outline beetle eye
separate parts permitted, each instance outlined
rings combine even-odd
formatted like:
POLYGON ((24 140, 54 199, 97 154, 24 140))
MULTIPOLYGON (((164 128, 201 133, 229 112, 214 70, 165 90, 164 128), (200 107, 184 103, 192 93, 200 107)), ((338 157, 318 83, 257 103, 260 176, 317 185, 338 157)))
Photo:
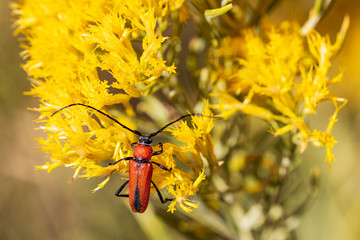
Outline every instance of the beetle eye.
POLYGON ((151 138, 147 138, 146 140, 146 144, 151 144, 152 143, 152 139, 151 138))

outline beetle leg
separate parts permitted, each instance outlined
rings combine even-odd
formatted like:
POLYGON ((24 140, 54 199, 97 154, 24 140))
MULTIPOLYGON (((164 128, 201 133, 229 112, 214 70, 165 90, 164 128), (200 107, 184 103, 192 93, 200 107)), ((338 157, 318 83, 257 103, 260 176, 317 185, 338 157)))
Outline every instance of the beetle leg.
POLYGON ((159 143, 160 149, 159 151, 153 153, 153 157, 155 155, 158 155, 162 153, 163 151, 163 144, 161 143, 159 143))
POLYGON ((126 161, 131 160, 134 158, 132 157, 127 157, 123 158, 115 162, 107 164, 110 165, 115 165, 119 162, 122 161, 126 161))
POLYGON ((121 186, 117 191, 116 190, 115 196, 120 197, 129 197, 129 194, 120 194, 120 193, 123 189, 129 182, 129 180, 128 180, 122 185, 121 186))
POLYGON ((156 162, 152 161, 150 162, 154 164, 155 164, 161 168, 161 169, 171 172, 172 168, 169 169, 162 165, 156 162))
POLYGON ((159 190, 153 181, 151 181, 154 186, 156 190, 160 200, 163 204, 169 201, 173 201, 175 199, 171 199, 165 198, 165 201, 159 190))

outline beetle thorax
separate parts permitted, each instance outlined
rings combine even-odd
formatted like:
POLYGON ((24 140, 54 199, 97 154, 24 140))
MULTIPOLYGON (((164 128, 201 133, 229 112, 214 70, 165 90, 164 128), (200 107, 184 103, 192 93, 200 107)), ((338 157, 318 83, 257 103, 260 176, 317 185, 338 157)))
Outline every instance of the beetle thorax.
POLYGON ((150 160, 153 154, 153 150, 151 146, 149 145, 142 144, 138 144, 134 147, 133 152, 133 154, 135 159, 144 160, 150 160))

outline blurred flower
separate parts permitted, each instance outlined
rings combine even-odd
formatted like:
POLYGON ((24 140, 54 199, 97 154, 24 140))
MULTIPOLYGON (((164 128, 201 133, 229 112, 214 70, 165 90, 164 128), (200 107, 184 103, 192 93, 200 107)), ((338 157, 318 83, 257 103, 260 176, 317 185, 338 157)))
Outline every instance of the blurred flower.
POLYGON ((290 131, 296 130, 299 141, 295 143, 301 145, 301 152, 305 150, 308 142, 312 143, 316 146, 326 145, 327 160, 331 166, 334 159, 331 149, 336 142, 332 136, 331 131, 336 121, 339 110, 346 104, 346 100, 337 96, 328 89, 331 84, 341 81, 342 73, 332 78, 328 78, 328 72, 331 65, 331 57, 335 56, 341 47, 343 40, 344 28, 333 45, 327 37, 322 37, 314 29, 306 36, 308 51, 304 43, 305 38, 301 35, 299 26, 293 22, 283 22, 277 27, 265 21, 263 36, 258 33, 253 29, 247 29, 242 34, 242 47, 233 49, 234 45, 239 42, 239 38, 230 39, 227 37, 223 39, 217 54, 226 61, 234 61, 234 58, 238 58, 238 64, 220 64, 216 66, 221 73, 218 88, 220 93, 213 95, 221 101, 215 107, 222 111, 222 116, 228 117, 238 111, 261 118, 269 122, 273 129, 272 133, 276 135, 282 135, 290 131), (330 119, 327 130, 320 131, 315 129, 311 130, 305 121, 306 115, 315 114, 319 104, 325 101, 332 101, 336 110, 330 119))

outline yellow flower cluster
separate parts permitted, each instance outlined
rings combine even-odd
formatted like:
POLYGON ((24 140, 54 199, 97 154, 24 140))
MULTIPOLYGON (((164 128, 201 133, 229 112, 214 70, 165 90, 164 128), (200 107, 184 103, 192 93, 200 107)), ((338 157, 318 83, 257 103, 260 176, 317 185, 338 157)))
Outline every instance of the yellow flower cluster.
POLYGON ((153 81, 166 72, 172 73, 176 71, 174 66, 166 66, 166 62, 159 54, 159 50, 166 39, 159 30, 162 26, 157 26, 161 18, 167 16, 171 10, 181 6, 177 1, 171 1, 171 7, 168 1, 142 1, 136 0, 114 1, 101 0, 93 1, 86 0, 74 1, 32 0, 12 4, 13 12, 19 18, 15 21, 16 33, 24 34, 26 40, 21 44, 24 49, 22 55, 26 62, 23 66, 29 76, 32 76, 34 84, 30 94, 39 97, 46 106, 41 106, 39 110, 43 117, 65 105, 77 102, 88 103, 94 107, 101 108, 105 105, 124 104, 128 114, 133 114, 131 107, 128 103, 130 97, 139 97, 149 85, 153 81), (98 76, 105 71, 111 73, 102 78, 98 76))
MULTIPOLYGON (((217 63, 216 70, 220 72, 218 87, 219 93, 213 95, 219 99, 219 104, 215 107, 221 110, 223 117, 228 117, 238 111, 264 119, 272 126, 274 135, 281 135, 294 130, 298 137, 301 151, 305 151, 308 141, 317 146, 326 146, 327 155, 326 160, 331 165, 334 159, 331 149, 336 142, 331 131, 337 119, 338 111, 346 104, 346 100, 337 96, 328 89, 329 85, 341 81, 342 71, 337 77, 328 78, 331 57, 335 56, 342 45, 345 30, 343 29, 337 38, 335 43, 331 44, 329 37, 323 37, 313 29, 306 37, 308 49, 304 46, 304 38, 300 33, 300 29, 296 23, 284 22, 278 27, 268 24, 264 26, 263 36, 253 29, 245 30, 240 37, 222 39, 221 46, 215 54, 223 60, 223 64, 217 63), (305 116, 316 113, 319 103, 332 100, 336 110, 331 117, 326 130, 322 131, 315 129, 311 130, 305 121, 305 116)), ((348 28, 346 21, 343 28, 348 28)))
POLYGON ((168 191, 175 196, 176 201, 169 205, 169 211, 173 212, 175 209, 175 204, 178 203, 185 212, 189 212, 199 205, 188 200, 187 198, 196 194, 199 185, 205 178, 205 166, 210 171, 206 174, 211 177, 216 169, 217 163, 212 140, 210 133, 214 125, 211 112, 206 103, 205 109, 202 113, 205 117, 192 116, 192 127, 190 127, 184 122, 180 123, 177 127, 170 129, 173 136, 179 141, 185 144, 181 147, 171 144, 172 152, 169 156, 173 155, 184 163, 191 167, 190 173, 180 169, 176 169, 171 176, 167 179, 168 191), (190 152, 191 158, 186 154, 190 152), (197 176, 196 179, 193 177, 197 176))
MULTIPOLYGON (((23 67, 32 80, 33 86, 29 94, 40 98, 41 106, 34 109, 41 114, 38 120, 44 125, 38 128, 47 133, 47 137, 38 139, 41 150, 48 153, 51 161, 36 168, 49 171, 61 166, 73 167, 76 171, 71 180, 81 177, 89 178, 97 176, 108 176, 94 191, 103 188, 113 174, 119 172, 124 173, 128 171, 126 160, 114 165, 108 165, 101 162, 111 159, 115 161, 133 155, 131 143, 138 141, 136 136, 101 114, 83 106, 75 106, 62 111, 51 117, 52 113, 65 106, 75 103, 83 103, 101 110, 106 105, 122 104, 127 115, 135 115, 129 100, 134 97, 139 97, 156 82, 167 77, 176 71, 174 65, 168 65, 161 55, 161 49, 166 38, 162 34, 168 27, 168 17, 171 12, 181 10, 183 19, 187 12, 182 9, 183 0, 166 1, 140 0, 126 0, 122 1, 112 0, 69 0, 65 1, 43 0, 26 0, 12 4, 13 13, 18 18, 15 20, 16 34, 21 33, 24 37, 21 45, 23 49, 22 56, 26 61, 23 67)), ((163 154, 153 157, 154 161, 173 169, 171 174, 155 166, 152 180, 161 188, 167 188, 176 200, 169 206, 169 211, 174 212, 176 203, 188 213, 199 205, 188 199, 199 190, 199 184, 205 177, 205 167, 203 161, 208 159, 209 165, 214 165, 215 157, 212 148, 212 141, 209 133, 213 125, 211 118, 194 117, 192 122, 194 129, 189 128, 183 121, 171 131, 178 140, 191 139, 193 143, 181 147, 165 142, 163 154), (183 166, 188 166, 183 169, 177 166, 175 159, 180 160, 183 166)), ((132 129, 136 129, 135 124, 114 110, 110 112, 118 121, 132 129)), ((207 106, 204 114, 210 117, 211 113, 207 106)))

